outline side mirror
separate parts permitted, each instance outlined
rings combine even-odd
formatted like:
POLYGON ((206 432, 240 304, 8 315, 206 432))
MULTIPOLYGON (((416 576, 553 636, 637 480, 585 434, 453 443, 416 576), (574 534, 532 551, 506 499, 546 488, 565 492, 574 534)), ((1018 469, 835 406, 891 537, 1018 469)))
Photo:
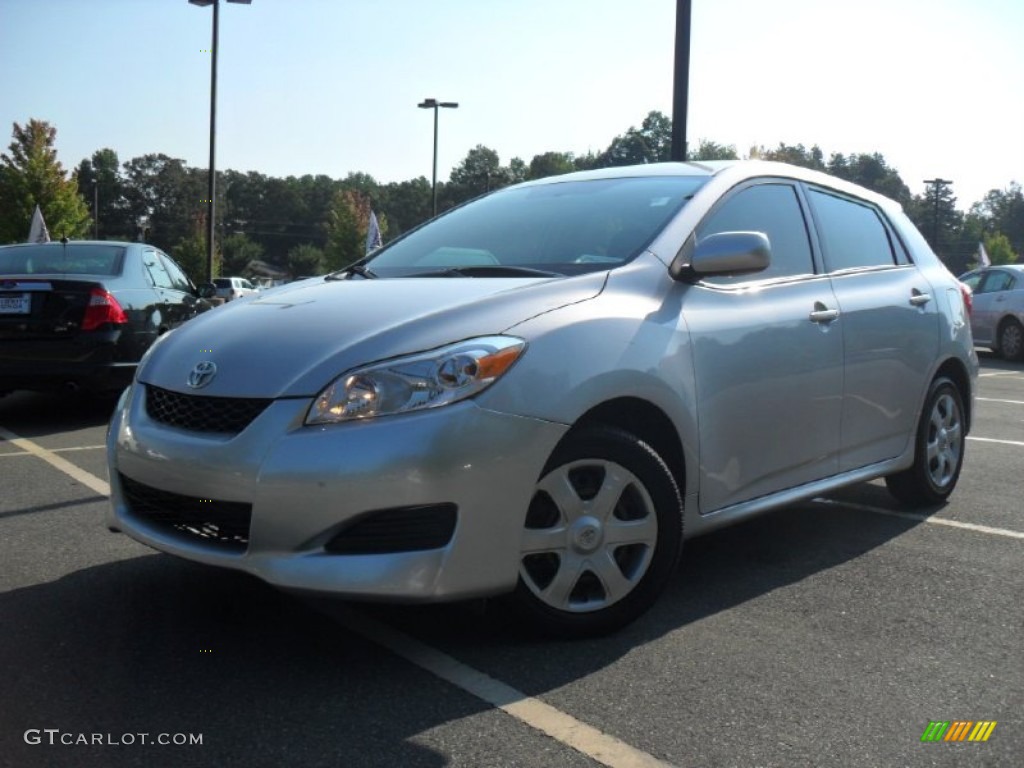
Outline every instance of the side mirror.
POLYGON ((771 263, 771 245, 765 233, 736 231, 713 234, 695 242, 695 237, 691 235, 670 266, 670 273, 675 280, 690 280, 714 276, 736 276, 764 271, 771 263))
POLYGON ((213 298, 216 293, 216 287, 213 283, 207 282, 199 285, 197 289, 197 293, 200 298, 206 299, 213 298))

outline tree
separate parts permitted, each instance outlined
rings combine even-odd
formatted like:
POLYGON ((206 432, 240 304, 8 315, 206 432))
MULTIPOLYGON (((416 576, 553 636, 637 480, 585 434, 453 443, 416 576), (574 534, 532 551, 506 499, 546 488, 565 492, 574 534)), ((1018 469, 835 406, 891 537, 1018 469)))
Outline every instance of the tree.
POLYGON ((1004 190, 993 189, 989 191, 981 201, 972 206, 971 213, 978 216, 982 221, 986 232, 993 234, 1000 232, 1005 234, 1014 252, 1018 254, 1024 254, 1024 191, 1019 183, 1013 182, 1004 190))
MULTIPOLYGON (((369 222, 370 204, 368 197, 355 189, 342 189, 335 194, 326 224, 327 234, 327 246, 325 250, 325 265, 329 271, 340 269, 364 257, 365 253, 365 240, 369 222)), ((386 225, 386 221, 378 220, 383 235, 386 225)))
POLYGON ((0 155, 0 242, 16 242, 26 240, 35 206, 39 205, 50 234, 54 239, 62 237, 77 238, 88 234, 90 226, 89 211, 78 192, 75 180, 67 178, 54 148, 56 129, 44 121, 31 119, 24 127, 14 122, 9 154, 0 155))
POLYGON ((564 152, 547 152, 534 156, 529 165, 527 175, 528 179, 536 179, 565 174, 576 170, 572 153, 564 152))
POLYGON ((509 169, 501 167, 499 155, 495 150, 478 144, 475 148, 469 150, 466 156, 451 172, 448 184, 444 186, 443 208, 451 207, 483 194, 491 189, 495 189, 509 184, 513 176, 509 169))
POLYGON ((732 160, 739 159, 734 145, 723 145, 713 141, 701 138, 697 151, 688 155, 687 160, 695 161, 708 160, 732 160))
POLYGON ((1001 233, 984 237, 984 246, 992 265, 1001 264, 1010 264, 1018 261, 1018 256, 1013 250, 1008 237, 1001 233))
POLYGON ((207 171, 188 168, 182 160, 162 154, 147 154, 124 163, 125 191, 128 214, 132 222, 144 228, 143 238, 163 249, 169 249, 183 239, 206 232, 207 192, 207 171))
MULTIPOLYGON (((180 239, 168 252, 182 268, 194 283, 198 284, 206 281, 207 265, 207 251, 205 237, 199 234, 180 239)), ((221 274, 219 254, 215 254, 215 274, 221 274)))
POLYGON ((839 153, 831 155, 826 171, 836 176, 860 185, 891 198, 904 205, 910 202, 912 196, 909 189, 896 170, 888 165, 880 153, 866 154, 852 154, 845 157, 839 153))
POLYGON ((787 163, 820 171, 825 171, 826 167, 822 150, 816 144, 808 149, 803 144, 789 145, 780 142, 777 148, 771 149, 760 146, 752 147, 749 153, 749 158, 787 163))
POLYGON ((264 252, 263 246, 251 240, 244 234, 236 233, 223 238, 221 242, 222 266, 219 273, 230 276, 237 276, 244 275, 249 264, 252 260, 261 259, 264 252))
POLYGON ((287 255, 285 263, 286 268, 294 278, 322 274, 325 270, 324 250, 308 244, 302 244, 292 248, 287 255))
POLYGON ((672 119, 658 111, 652 111, 644 119, 639 129, 632 127, 624 134, 616 137, 605 152, 598 157, 596 167, 620 166, 668 161, 671 157, 672 119))
POLYGON ((381 211, 386 213, 390 225, 390 229, 396 236, 428 220, 432 214, 431 182, 426 178, 422 176, 408 181, 390 183, 379 189, 377 202, 381 211))
POLYGON ((137 225, 132 219, 126 194, 125 182, 121 174, 118 156, 114 150, 107 148, 95 151, 91 158, 83 159, 77 169, 76 175, 79 192, 89 205, 92 216, 97 214, 92 208, 97 197, 99 205, 98 237, 102 239, 133 240, 137 237, 137 225))

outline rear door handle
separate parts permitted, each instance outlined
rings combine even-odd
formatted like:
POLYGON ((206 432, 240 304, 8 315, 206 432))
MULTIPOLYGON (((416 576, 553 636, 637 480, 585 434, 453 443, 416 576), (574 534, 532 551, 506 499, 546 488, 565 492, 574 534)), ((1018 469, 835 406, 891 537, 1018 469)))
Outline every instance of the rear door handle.
POLYGON ((840 313, 838 309, 829 309, 821 301, 815 302, 813 311, 810 313, 809 318, 812 322, 819 323, 830 323, 837 319, 840 313))
POLYGON ((931 300, 931 295, 921 292, 916 288, 912 290, 911 297, 909 301, 914 306, 918 307, 923 306, 931 300))

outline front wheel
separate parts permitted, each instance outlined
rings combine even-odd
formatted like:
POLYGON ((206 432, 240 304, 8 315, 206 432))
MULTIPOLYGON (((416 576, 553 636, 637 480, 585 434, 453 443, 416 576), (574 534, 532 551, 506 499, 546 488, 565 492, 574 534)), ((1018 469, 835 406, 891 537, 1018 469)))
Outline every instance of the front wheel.
POLYGON ((597 426, 570 433, 553 452, 539 478, 525 518, 520 545, 520 577, 512 599, 520 614, 543 633, 565 637, 592 636, 614 631, 634 620, 655 601, 676 568, 682 544, 682 502, 674 478, 663 460, 650 446, 625 431, 597 426))
POLYGON ((962 466, 966 441, 966 427, 962 395, 949 378, 941 377, 932 382, 916 433, 914 463, 909 469, 886 477, 886 484, 893 496, 906 505, 914 507, 931 505, 945 501, 955 488, 962 466))

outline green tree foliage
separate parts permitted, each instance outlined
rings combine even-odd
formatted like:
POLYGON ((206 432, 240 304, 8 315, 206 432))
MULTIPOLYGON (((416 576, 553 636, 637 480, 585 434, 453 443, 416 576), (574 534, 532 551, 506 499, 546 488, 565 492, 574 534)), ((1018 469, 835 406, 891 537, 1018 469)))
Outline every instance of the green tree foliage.
POLYGON ((536 179, 565 174, 576 170, 572 153, 564 152, 547 152, 535 156, 530 162, 527 173, 528 179, 536 179))
POLYGON ((739 159, 734 145, 723 145, 711 140, 701 139, 696 152, 690 152, 687 159, 695 161, 732 160, 739 159))
POLYGON ((249 274, 248 267, 251 261, 261 259, 264 252, 263 246, 251 240, 244 234, 236 233, 223 238, 221 242, 221 257, 222 261, 219 273, 226 276, 245 276, 249 274))
MULTIPOLYGON (((325 265, 328 270, 340 269, 364 257, 366 236, 371 208, 369 199, 365 194, 353 189, 342 189, 335 193, 327 219, 327 245, 325 249, 325 265)), ((379 222, 383 233, 385 223, 379 222)))
POLYGON ((478 196, 491 189, 496 189, 511 182, 512 175, 509 169, 501 167, 499 155, 495 150, 482 145, 478 145, 467 153, 466 157, 452 170, 449 181, 445 186, 443 195, 438 196, 443 202, 440 208, 447 208, 478 196))
POLYGON ((67 179, 54 147, 56 128, 43 121, 32 119, 25 125, 13 124, 13 139, 8 152, 0 155, 0 242, 23 242, 28 235, 33 212, 38 203, 52 238, 56 239, 61 237, 78 238, 89 233, 91 219, 88 209, 78 191, 75 179, 67 179))
POLYGON ((432 193, 430 180, 421 176, 412 180, 387 184, 378 190, 377 201, 381 212, 385 213, 388 219, 390 232, 396 236, 428 220, 431 216, 432 193))
MULTIPOLYGON (((205 238, 199 235, 193 235, 182 239, 168 252, 196 285, 207 281, 207 250, 205 238)), ((215 274, 221 274, 219 254, 215 253, 215 274)))
POLYGON ((1024 253, 1024 191, 1019 183, 1013 182, 1004 190, 991 189, 981 201, 972 206, 971 212, 982 220, 985 231, 990 234, 1001 233, 1005 234, 1013 251, 1019 255, 1024 253))
POLYGON ((639 128, 630 127, 625 134, 616 137, 606 151, 598 157, 596 167, 622 166, 669 161, 671 156, 672 121, 669 117, 658 111, 652 111, 645 118, 639 128))
POLYGON ((911 199, 911 192, 896 170, 888 165, 881 154, 851 154, 847 156, 837 153, 831 156, 826 169, 831 174, 860 185, 893 199, 905 206, 911 199))
POLYGON ((1005 234, 997 233, 997 234, 985 236, 983 242, 991 264, 1009 264, 1018 262, 1018 254, 1014 252, 1009 239, 1005 234))
POLYGON ((791 145, 780 143, 776 148, 772 149, 761 146, 752 147, 748 155, 750 159, 758 159, 786 163, 824 172, 826 167, 822 150, 817 144, 807 149, 803 144, 791 145))
POLYGON ((183 239, 205 232, 207 207, 206 197, 208 193, 207 172, 187 167, 183 160, 160 154, 147 154, 124 163, 125 191, 128 211, 132 221, 142 223, 145 230, 144 239, 164 249, 169 249, 183 239))
POLYGON ((285 262, 285 269, 295 278, 322 274, 326 271, 325 262, 325 256, 323 250, 312 245, 306 244, 301 244, 293 247, 288 253, 285 262))
POLYGON ((120 171, 120 164, 118 156, 114 150, 106 148, 95 152, 90 159, 83 159, 77 168, 76 175, 79 192, 88 204, 91 214, 95 217, 94 204, 98 196, 99 210, 98 235, 99 239, 133 240, 137 237, 138 229, 132 218, 125 192, 125 183, 120 171))

